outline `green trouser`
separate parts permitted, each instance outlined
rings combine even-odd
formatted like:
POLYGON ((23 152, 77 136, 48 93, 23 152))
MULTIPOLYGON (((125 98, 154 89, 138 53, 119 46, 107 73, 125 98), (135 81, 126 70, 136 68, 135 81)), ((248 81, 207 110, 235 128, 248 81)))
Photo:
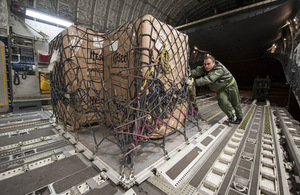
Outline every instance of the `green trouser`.
POLYGON ((198 109, 196 101, 196 87, 195 86, 191 86, 189 89, 190 96, 190 100, 192 104, 192 106, 196 109, 198 109))
POLYGON ((233 114, 231 106, 232 104, 232 106, 235 111, 237 118, 238 119, 243 119, 243 115, 240 100, 241 102, 237 84, 235 81, 231 86, 227 87, 223 90, 219 92, 217 92, 217 96, 218 104, 222 111, 229 117, 231 117, 233 114))

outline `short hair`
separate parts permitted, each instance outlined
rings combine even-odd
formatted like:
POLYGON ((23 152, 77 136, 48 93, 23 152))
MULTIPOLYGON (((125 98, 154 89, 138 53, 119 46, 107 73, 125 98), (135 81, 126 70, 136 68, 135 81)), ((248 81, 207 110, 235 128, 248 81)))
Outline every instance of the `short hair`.
POLYGON ((209 55, 207 55, 204 59, 204 61, 208 59, 210 59, 214 62, 215 62, 215 58, 213 56, 209 55))

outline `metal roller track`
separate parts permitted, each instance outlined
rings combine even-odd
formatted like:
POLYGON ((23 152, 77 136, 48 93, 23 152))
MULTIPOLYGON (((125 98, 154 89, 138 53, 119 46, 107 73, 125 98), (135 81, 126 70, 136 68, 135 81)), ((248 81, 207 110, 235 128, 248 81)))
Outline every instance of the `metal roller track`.
MULTIPOLYGON (((0 138, 1 142, 0 151, 0 178, 1 194, 17 195, 22 194, 32 195, 37 194, 65 195, 76 194, 111 194, 120 195, 126 192, 121 186, 116 186, 110 181, 105 172, 100 170, 93 164, 94 157, 92 153, 68 133, 63 131, 49 118, 51 114, 42 112, 32 114, 2 115, 3 119, 0 126, 0 138)), ((126 193, 130 195, 133 190, 126 193)))
MULTIPOLYGON (((278 158, 282 158, 284 160, 284 164, 279 167, 278 170, 279 173, 284 172, 280 174, 285 177, 286 173, 281 170, 288 170, 289 180, 290 182, 288 183, 292 194, 299 194, 300 190, 300 125, 299 121, 294 120, 285 108, 276 108, 275 111, 277 118, 277 125, 274 124, 274 127, 278 127, 279 134, 274 134, 278 137, 281 136, 280 143, 282 147, 285 151, 282 152, 282 155, 278 155, 278 158)), ((283 181, 283 186, 285 183, 283 179, 283 181)))
MULTIPOLYGON (((245 128, 239 147, 236 141, 235 144, 228 142, 226 147, 223 149, 223 153, 219 155, 218 160, 214 162, 212 167, 201 183, 199 188, 201 192, 212 194, 269 194, 273 195, 278 194, 284 194, 289 191, 282 185, 282 178, 278 171, 277 167, 282 167, 282 161, 278 161, 276 146, 277 142, 274 141, 274 129, 271 122, 272 118, 270 114, 270 110, 269 106, 256 106, 256 108, 252 115, 247 115, 245 119, 250 116, 247 125, 243 124, 245 121, 239 126, 236 133, 245 128)), ((235 133, 232 138, 236 139, 235 133)), ((249 113, 251 113, 251 108, 249 113)))
POLYGON ((233 129, 233 134, 227 139, 222 141, 224 145, 216 158, 215 162, 211 163, 210 167, 197 187, 200 192, 211 194, 222 193, 223 185, 228 186, 227 182, 232 174, 233 169, 236 165, 239 154, 241 154, 241 149, 245 143, 245 139, 247 135, 248 131, 242 128, 249 129, 249 123, 251 122, 253 113, 255 113, 256 106, 253 104, 242 123, 237 127, 233 129))
POLYGON ((107 181, 107 176, 96 168, 92 167, 92 163, 81 154, 78 151, 70 141, 59 134, 55 124, 51 122, 48 112, 39 112, 35 113, 18 114, 6 115, 2 115, 0 129, 0 137, 1 141, 0 154, 0 179, 1 193, 6 194, 56 194, 56 192, 62 194, 82 194, 95 188, 100 189, 111 184, 107 181))
MULTIPOLYGON (((168 181, 169 185, 165 185, 164 183, 160 182, 158 178, 152 177, 148 181, 154 185, 159 184, 158 188, 162 190, 167 194, 196 194, 198 190, 197 188, 199 179, 204 173, 203 171, 207 169, 207 165, 211 165, 211 159, 216 157, 216 151, 222 148, 223 140, 228 140, 232 132, 238 127, 235 124, 234 127, 228 126, 227 117, 225 117, 218 121, 220 122, 215 124, 210 128, 202 134, 196 135, 191 139, 189 144, 178 151, 175 157, 168 160, 168 162, 156 169, 156 175, 161 178, 165 181, 168 181)), ((246 110, 249 108, 243 108, 246 110)))
POLYGON ((216 122, 224 117, 224 115, 221 111, 218 105, 216 100, 202 100, 198 105, 200 104, 200 106, 198 106, 200 116, 206 121, 211 121, 211 123, 212 124, 216 123, 216 122), (213 117, 214 118, 219 115, 220 115, 217 119, 213 120, 213 117))
POLYGON ((197 141, 193 141, 189 146, 179 152, 183 152, 181 157, 180 153, 176 156, 180 159, 170 159, 167 164, 163 165, 157 169, 156 176, 152 176, 148 181, 163 191, 167 194, 234 194, 238 195, 249 194, 289 194, 286 175, 284 168, 284 163, 280 151, 279 141, 272 111, 267 101, 266 106, 257 106, 254 101, 240 125, 227 126, 224 122, 226 128, 219 130, 213 126, 205 132, 207 133, 194 140, 202 140, 200 146, 197 141), (217 138, 218 141, 212 141, 210 135, 217 131, 221 132, 217 138), (161 181, 168 181, 168 186, 161 181), (202 144, 207 144, 208 148, 205 148, 202 144))
POLYGON ((14 135, 27 133, 34 130, 48 128, 53 127, 53 124, 47 120, 43 120, 45 121, 39 121, 39 123, 33 123, 35 124, 27 123, 23 124, 23 126, 13 125, 8 128, 0 130, 0 137, 3 136, 14 136, 14 135))
POLYGON ((295 165, 295 170, 297 175, 300 176, 300 133, 299 122, 294 120, 293 119, 287 111, 286 109, 282 108, 277 108, 276 110, 282 130, 286 138, 288 147, 289 147, 290 155, 291 155, 295 165))
POLYGON ((40 112, 36 112, 19 114, 13 114, 1 115, 0 122, 0 131, 4 129, 11 128, 13 128, 13 126, 19 126, 26 125, 35 124, 49 120, 50 111, 41 111, 40 112))
MULTIPOLYGON (((37 121, 34 119, 30 120, 27 113, 24 121, 21 115, 4 117, 3 121, 14 118, 16 122, 0 126, 0 179, 1 193, 8 194, 25 194, 29 195, 40 194, 62 195, 77 194, 112 194, 116 195, 168 194, 173 195, 178 194, 182 195, 205 194, 231 194, 235 195, 254 194, 289 194, 287 179, 281 148, 279 142, 278 130, 272 110, 275 109, 286 137, 291 143, 296 157, 300 147, 297 147, 299 129, 287 114, 279 109, 270 107, 268 101, 265 106, 261 104, 243 105, 244 119, 240 125, 229 124, 223 112, 218 112, 216 101, 209 100, 204 101, 199 110, 208 120, 199 122, 206 129, 200 132, 191 130, 188 142, 184 141, 169 152, 169 160, 162 156, 135 175, 132 181, 127 180, 122 183, 119 173, 81 142, 65 126, 57 125, 50 120, 50 115, 43 113, 37 115, 46 117, 37 121), (288 138, 288 133, 293 134, 288 138)), ((187 128, 198 128, 191 125, 187 128)))
POLYGON ((39 144, 35 144, 30 147, 32 148, 27 149, 19 148, 16 150, 10 151, 5 153, 0 159, 0 171, 4 170, 11 169, 18 166, 18 165, 23 163, 23 164, 36 161, 40 158, 36 158, 38 157, 49 157, 59 152, 55 152, 60 148, 64 148, 66 151, 66 146, 70 144, 65 140, 61 140, 63 141, 58 141, 48 144, 50 143, 44 142, 39 144))

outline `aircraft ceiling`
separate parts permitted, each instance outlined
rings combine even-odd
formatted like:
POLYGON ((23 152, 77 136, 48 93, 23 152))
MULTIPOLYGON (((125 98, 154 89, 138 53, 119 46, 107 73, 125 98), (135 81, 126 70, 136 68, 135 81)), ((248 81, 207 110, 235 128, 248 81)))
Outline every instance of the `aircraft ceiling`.
MULTIPOLYGON (((190 37, 190 46, 196 46, 200 49, 210 51, 219 58, 235 60, 236 55, 240 58, 251 58, 256 57, 264 52, 277 40, 282 36, 281 28, 289 17, 294 7, 291 5, 282 9, 278 9, 272 13, 264 13, 264 12, 270 8, 269 4, 280 2, 285 2, 288 0, 194 0, 94 0, 17 0, 10 1, 12 10, 18 12, 25 12, 25 8, 31 8, 72 21, 76 24, 101 32, 105 32, 113 29, 145 14, 150 14, 158 19, 175 27, 210 17, 217 17, 207 22, 201 22, 191 27, 182 28, 190 37), (252 17, 246 20, 245 15, 242 10, 243 15, 237 14, 229 14, 222 16, 223 13, 227 13, 233 10, 243 9, 257 4, 261 4, 265 5, 263 9, 259 10, 262 14, 258 17, 252 17), (240 51, 244 51, 241 53, 236 53, 240 51)), ((256 14, 258 12, 250 12, 256 14)), ((247 12, 252 9, 248 9, 247 12)))
POLYGON ((28 8, 34 8, 45 13, 62 17, 78 24, 101 32, 113 29, 123 24, 146 14, 150 14, 162 21, 170 24, 173 26, 177 26, 203 18, 207 17, 252 4, 263 1, 264 0, 16 0, 11 3, 19 4, 21 7, 28 8))
POLYGON ((288 41, 289 36, 291 32, 289 24, 294 21, 290 18, 296 1, 290 0, 288 1, 274 1, 267 4, 263 3, 260 3, 243 8, 224 14, 208 18, 195 22, 177 27, 180 30, 189 35, 190 42, 190 46, 203 50, 223 60, 229 61, 248 60, 258 58, 266 54, 267 50, 271 50, 273 45, 281 46, 283 50, 284 42, 288 41), (277 45, 279 40, 282 45, 277 45))

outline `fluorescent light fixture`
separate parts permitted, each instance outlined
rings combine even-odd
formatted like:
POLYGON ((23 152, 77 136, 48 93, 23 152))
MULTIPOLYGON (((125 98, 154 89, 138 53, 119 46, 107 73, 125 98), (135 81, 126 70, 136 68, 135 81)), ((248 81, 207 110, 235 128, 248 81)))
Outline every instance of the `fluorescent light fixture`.
POLYGON ((73 23, 59 18, 42 13, 32 9, 26 9, 26 15, 42 20, 52 23, 53 23, 63 26, 68 27, 72 25, 73 23))

